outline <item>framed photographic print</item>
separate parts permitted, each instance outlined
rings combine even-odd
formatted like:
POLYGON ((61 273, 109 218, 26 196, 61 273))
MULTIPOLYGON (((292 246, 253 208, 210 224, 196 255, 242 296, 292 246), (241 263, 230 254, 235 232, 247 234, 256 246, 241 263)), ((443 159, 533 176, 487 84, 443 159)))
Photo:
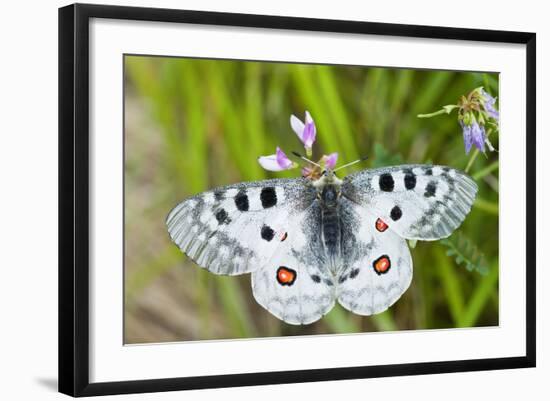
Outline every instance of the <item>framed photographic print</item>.
POLYGON ((511 368, 535 366, 535 34, 529 33, 207 12, 77 4, 59 9, 59 176, 60 180, 59 297, 59 391, 75 396, 176 390, 511 368))

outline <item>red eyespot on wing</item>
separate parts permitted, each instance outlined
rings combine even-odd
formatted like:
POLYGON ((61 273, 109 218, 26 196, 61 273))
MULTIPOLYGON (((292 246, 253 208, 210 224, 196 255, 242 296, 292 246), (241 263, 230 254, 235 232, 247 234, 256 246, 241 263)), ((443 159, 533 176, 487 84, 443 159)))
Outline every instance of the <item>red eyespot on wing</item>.
POLYGON ((286 240, 288 235, 288 234, 286 231, 282 236, 280 241, 282 242, 286 240))
POLYGON ((290 286, 295 282, 297 274, 295 270, 289 268, 284 266, 280 266, 277 270, 276 274, 276 278, 279 284, 283 285, 290 286))
POLYGON ((376 229, 380 232, 384 232, 388 227, 388 225, 383 221, 379 218, 376 221, 375 225, 376 229))
POLYGON ((382 255, 373 262, 373 267, 375 271, 378 275, 384 274, 388 272, 391 266, 390 258, 386 255, 382 255))

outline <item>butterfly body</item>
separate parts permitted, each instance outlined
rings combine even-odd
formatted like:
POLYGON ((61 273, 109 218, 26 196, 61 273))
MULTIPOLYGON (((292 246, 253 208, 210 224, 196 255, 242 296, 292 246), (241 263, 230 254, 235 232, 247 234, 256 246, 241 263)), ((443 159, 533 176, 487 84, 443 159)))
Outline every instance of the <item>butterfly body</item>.
POLYGON ((458 227, 469 212, 477 191, 477 185, 465 174, 445 166, 405 165, 357 172, 340 179, 329 169, 314 181, 306 178, 268 180, 237 184, 215 189, 187 199, 173 209, 167 217, 168 232, 178 247, 200 266, 214 273, 230 275, 252 273, 252 291, 257 302, 278 318, 292 324, 309 324, 319 319, 333 307, 336 301, 355 314, 368 315, 382 312, 399 299, 412 280, 412 261, 406 239, 434 240, 448 236, 458 227))
POLYGON ((341 254, 341 247, 342 227, 340 205, 339 199, 341 195, 341 182, 332 172, 327 171, 316 181, 313 182, 316 189, 321 211, 321 241, 324 253, 326 257, 328 267, 333 275, 335 275, 340 264, 341 254))

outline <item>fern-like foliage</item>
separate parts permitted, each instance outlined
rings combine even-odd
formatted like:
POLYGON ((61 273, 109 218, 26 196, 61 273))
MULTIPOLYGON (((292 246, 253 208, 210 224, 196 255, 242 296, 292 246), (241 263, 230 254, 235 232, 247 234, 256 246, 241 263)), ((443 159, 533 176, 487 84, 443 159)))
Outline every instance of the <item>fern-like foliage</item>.
POLYGON ((403 156, 399 153, 393 153, 388 151, 383 145, 379 143, 374 143, 374 158, 372 167, 375 168, 391 166, 396 165, 403 164, 403 156))
POLYGON ((439 242, 448 248, 446 252, 449 257, 453 257, 455 261, 458 265, 464 265, 468 271, 475 271, 485 276, 488 272, 488 263, 485 256, 469 238, 461 232, 457 231, 453 236, 442 240, 439 242))

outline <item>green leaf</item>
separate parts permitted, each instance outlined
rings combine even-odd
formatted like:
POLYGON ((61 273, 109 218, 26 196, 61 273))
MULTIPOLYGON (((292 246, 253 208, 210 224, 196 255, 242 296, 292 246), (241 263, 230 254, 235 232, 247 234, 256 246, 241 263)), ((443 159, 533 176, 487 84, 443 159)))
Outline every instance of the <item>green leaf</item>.
POLYGON ((485 256, 469 238, 458 230, 453 236, 440 241, 441 244, 448 248, 445 255, 452 257, 453 255, 457 265, 464 265, 468 271, 475 271, 480 274, 486 275, 488 271, 488 265, 485 256))
POLYGON ((401 154, 393 154, 387 151, 385 147, 379 143, 374 144, 374 156, 373 167, 377 168, 378 167, 382 167, 392 165, 398 165, 404 163, 403 158, 401 154))

